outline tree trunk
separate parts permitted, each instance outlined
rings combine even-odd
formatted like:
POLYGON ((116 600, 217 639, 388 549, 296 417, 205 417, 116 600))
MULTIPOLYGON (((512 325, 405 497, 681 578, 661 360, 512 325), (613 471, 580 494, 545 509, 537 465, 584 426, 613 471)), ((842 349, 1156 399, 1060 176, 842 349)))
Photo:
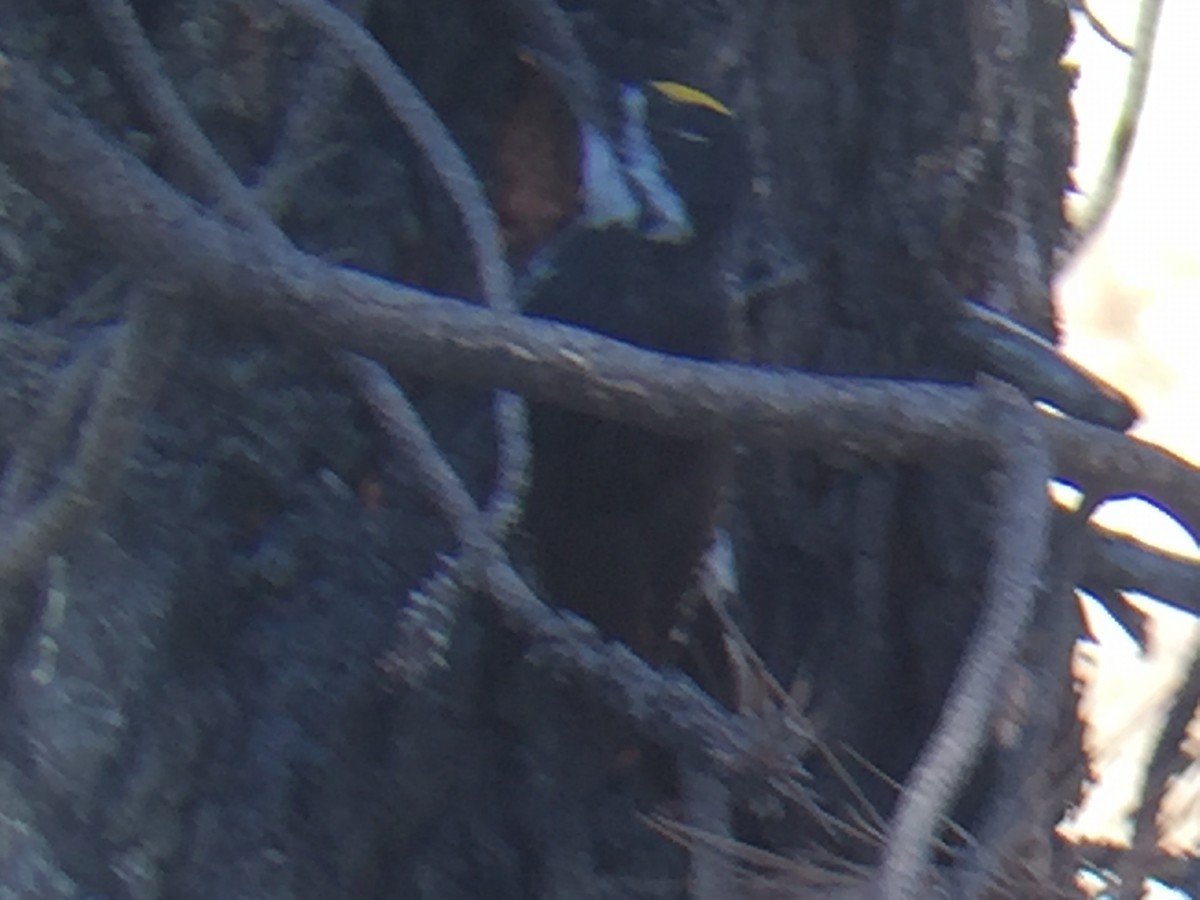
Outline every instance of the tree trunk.
MULTIPOLYGON (((174 307, 184 330, 134 448, 114 465, 104 506, 1 592, 0 894, 31 898, 540 898, 729 896, 729 872, 704 875, 703 851, 665 838, 645 818, 660 815, 799 862, 847 867, 863 885, 882 848, 866 827, 836 829, 758 773, 741 773, 704 801, 709 760, 646 736, 638 717, 544 661, 538 638, 514 628, 483 590, 453 589, 438 663, 409 676, 397 625, 416 603, 440 603, 438 572, 458 543, 413 466, 378 426, 338 347, 193 296, 174 307)), ((952 334, 960 297, 971 296, 1053 339, 1050 286, 1072 151, 1067 4, 1027 0, 898 0, 706 2, 624 0, 562 4, 602 83, 669 77, 723 98, 741 122, 753 184, 717 257, 731 303, 738 361, 821 373, 973 384, 977 367, 952 334)), ((994 462, 962 442, 919 459, 797 448, 784 438, 738 434, 719 519, 733 546, 739 589, 728 610, 801 714, 805 796, 838 821, 886 820, 936 724, 983 605, 996 516, 994 462)), ((348 74, 312 28, 270 2, 138 2, 136 15, 196 122, 290 238, 311 255, 452 296, 479 297, 468 238, 425 157, 363 78, 348 74)), ((448 0, 436 3, 347 3, 447 125, 485 185, 518 273, 576 214, 576 114, 546 65, 538 33, 509 3, 448 0)), ((1083 767, 1068 667, 1075 632, 1070 529, 1054 539, 1032 630, 1009 669, 977 763, 949 815, 985 842, 978 853, 948 829, 938 878, 1016 877, 1018 897, 1070 891, 1075 863, 1052 829, 1075 797, 1083 767)), ((70 371, 102 371, 87 351, 160 265, 122 250, 123 233, 98 233, 41 190, 12 133, 0 137, 6 347, 3 400, 5 478, 70 371)), ((138 98, 140 81, 81 5, 15 1, 0 12, 0 46, 12 65, 27 63, 153 172, 259 241, 269 239, 229 209, 138 98)), ((487 498, 498 466, 491 395, 395 372, 477 503, 487 498)), ((753 866, 737 876, 736 896, 831 896, 788 869, 753 866)), ((21 501, 43 498, 86 424, 71 411, 21 501)), ((536 584, 535 558, 518 528, 511 552, 536 584)), ((738 663, 722 678, 750 679, 738 663)))

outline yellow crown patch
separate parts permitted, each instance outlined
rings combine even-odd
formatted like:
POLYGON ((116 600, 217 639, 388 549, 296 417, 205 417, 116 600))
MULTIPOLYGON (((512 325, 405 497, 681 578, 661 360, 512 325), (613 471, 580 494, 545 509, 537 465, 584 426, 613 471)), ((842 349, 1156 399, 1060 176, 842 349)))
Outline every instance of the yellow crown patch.
POLYGON ((649 82, 653 87, 673 102, 706 108, 719 114, 730 117, 734 115, 730 108, 712 96, 694 87, 680 82, 665 80, 658 80, 649 82))

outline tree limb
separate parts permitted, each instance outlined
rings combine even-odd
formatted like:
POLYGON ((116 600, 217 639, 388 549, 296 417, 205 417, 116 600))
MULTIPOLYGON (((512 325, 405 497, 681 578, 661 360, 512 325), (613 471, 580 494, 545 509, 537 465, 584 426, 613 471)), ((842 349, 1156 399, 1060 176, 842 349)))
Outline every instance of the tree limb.
MULTIPOLYGON (((271 247, 204 213, 73 112, 19 60, 6 59, 8 88, 0 90, 0 156, 28 186, 133 266, 195 286, 180 300, 216 304, 232 315, 262 319, 285 332, 303 332, 323 343, 375 358, 398 369, 455 382, 507 388, 540 400, 670 433, 699 436, 736 428, 751 439, 780 438, 801 449, 916 460, 938 446, 993 446, 992 424, 979 393, 968 387, 825 376, 671 358, 565 325, 488 311, 456 298, 428 293, 323 262, 292 248, 271 247)), ((1054 458, 1055 477, 1097 495, 1142 497, 1179 519, 1194 537, 1200 533, 1200 471, 1169 452, 1101 428, 1044 413, 1040 422, 1054 458)))
POLYGON ((1047 553, 1050 517, 1046 486, 1050 471, 1050 457, 1028 402, 1012 387, 997 383, 987 391, 1006 450, 995 489, 997 513, 993 556, 988 571, 985 607, 969 643, 934 730, 908 778, 885 837, 878 882, 880 900, 906 900, 926 895, 926 870, 938 826, 948 814, 959 789, 974 767, 987 737, 987 722, 999 693, 1002 677, 1032 616, 1035 597, 1047 553))

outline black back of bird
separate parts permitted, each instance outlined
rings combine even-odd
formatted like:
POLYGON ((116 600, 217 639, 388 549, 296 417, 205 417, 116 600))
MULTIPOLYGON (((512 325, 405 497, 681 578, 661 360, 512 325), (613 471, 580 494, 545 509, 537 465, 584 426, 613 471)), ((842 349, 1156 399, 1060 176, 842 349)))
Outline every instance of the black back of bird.
MULTIPOLYGON (((720 492, 725 453, 720 443, 677 438, 541 404, 533 404, 529 413, 534 455, 526 515, 544 588, 552 602, 575 610, 653 663, 671 662, 669 634, 710 540, 720 492)), ((645 234, 646 210, 637 222, 596 227, 581 222, 559 240, 526 306, 526 313, 584 326, 640 346, 694 358, 719 359, 728 354, 731 328, 730 313, 716 265, 716 249, 729 224, 745 170, 737 151, 736 121, 718 109, 675 100, 651 87, 647 92, 647 129, 665 165, 664 174, 687 208, 691 227, 686 239, 662 240, 645 234)))

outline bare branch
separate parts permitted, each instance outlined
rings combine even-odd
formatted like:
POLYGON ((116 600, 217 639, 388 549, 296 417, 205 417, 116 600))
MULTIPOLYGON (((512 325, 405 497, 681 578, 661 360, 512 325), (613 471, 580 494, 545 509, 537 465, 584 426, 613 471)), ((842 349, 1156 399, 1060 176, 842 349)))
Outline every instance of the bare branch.
POLYGON ((1080 12, 1091 27, 1101 39, 1126 55, 1133 55, 1135 51, 1134 47, 1118 39, 1107 27, 1091 10, 1086 0, 1068 0, 1068 8, 1080 12))
POLYGON ((599 76, 574 32, 570 20, 554 0, 509 0, 509 4, 519 13, 526 24, 531 50, 538 64, 548 75, 562 94, 575 117, 581 122, 589 122, 607 131, 611 124, 604 121, 604 113, 599 97, 599 76))
POLYGON ((1175 693, 1170 711, 1159 735, 1146 772, 1141 801, 1133 817, 1133 834, 1129 851, 1121 857, 1116 869, 1117 879, 1121 886, 1116 895, 1119 900, 1134 900, 1141 896, 1142 877, 1149 869, 1158 853, 1160 837, 1159 818, 1163 800, 1173 779, 1184 771, 1194 761, 1182 748, 1200 699, 1200 653, 1194 652, 1186 679, 1175 693))
MULTIPOLYGON (((517 312, 512 275, 506 260, 497 216, 465 155, 436 114, 396 64, 359 23, 324 0, 276 0, 308 21, 346 54, 377 89, 387 106, 427 157, 459 211, 474 251, 487 306, 499 312, 517 312)), ((489 504, 490 524, 502 534, 509 528, 519 512, 527 479, 529 451, 524 400, 500 395, 495 401, 495 420, 498 431, 498 483, 489 504)))
POLYGON ((1200 567, 1193 559, 1158 549, 1132 538, 1093 524, 1085 575, 1080 586, 1087 591, 1102 595, 1121 590, 1131 590, 1147 594, 1176 607, 1194 613, 1200 613, 1200 567))
POLYGON ((1072 233, 1070 245, 1063 250, 1068 259, 1096 235, 1107 220, 1116 201, 1135 140, 1147 91, 1157 30, 1164 0, 1140 0, 1133 52, 1125 92, 1103 167, 1089 201, 1079 218, 1079 223, 1072 233))
POLYGON ((1080 623, 1071 595, 1083 569, 1090 536, 1087 523, 1095 504, 1086 498, 1074 513, 1055 517, 1050 553, 1054 567, 1047 570, 1040 590, 1035 617, 1023 643, 1021 655, 1004 681, 1006 689, 1005 705, 994 718, 1007 720, 1004 729, 1015 736, 1011 743, 998 742, 998 771, 1006 790, 993 792, 987 807, 974 829, 967 851, 957 859, 950 875, 951 895, 969 900, 985 897, 1028 842, 1052 840, 1053 829, 1077 793, 1083 762, 1076 743, 1064 768, 1047 764, 1065 744, 1062 732, 1063 708, 1072 709, 1071 649, 1079 635, 1080 623))
POLYGON ((7 519, 18 516, 22 508, 33 503, 38 488, 50 475, 63 446, 70 443, 70 435, 74 420, 87 399, 108 346, 100 336, 96 336, 84 346, 67 370, 58 376, 53 394, 45 404, 36 420, 26 429, 7 466, 0 487, 0 518, 7 519))
POLYGON ((432 670, 446 666, 445 653, 465 590, 479 588, 479 552, 499 554, 501 535, 487 527, 467 488, 440 450, 407 396, 377 363, 345 353, 341 360, 359 386, 380 425, 418 473, 418 482, 452 529, 464 549, 458 557, 443 560, 437 571, 419 587, 409 592, 407 605, 399 612, 397 627, 399 635, 396 647, 380 661, 385 670, 411 684, 422 683, 432 670))
POLYGON ((937 828, 978 759, 987 733, 986 725, 999 691, 1000 676, 1008 665, 1031 618, 1048 544, 1050 512, 1045 486, 1050 474, 1051 459, 1028 402, 1013 388, 998 383, 987 392, 1006 448, 996 491, 997 520, 994 553, 988 573, 985 607, 933 732, 909 776, 886 835, 879 876, 880 897, 884 900, 905 900, 921 896, 931 847, 937 828))
MULTIPOLYGON (((286 112, 270 159, 257 174, 256 183, 253 189, 258 202, 274 216, 279 217, 289 204, 290 196, 297 181, 312 165, 328 156, 329 151, 322 147, 322 139, 350 80, 352 68, 345 54, 329 41, 322 41, 315 49, 307 65, 294 101, 286 112)), ((348 16, 360 21, 370 12, 371 0, 343 0, 338 5, 348 16)))
POLYGON ((361 72, 376 88, 389 109, 404 126, 436 171, 458 209, 481 267, 480 278, 489 306, 502 311, 515 311, 512 276, 505 259, 496 216, 461 149, 432 109, 404 74, 367 31, 350 17, 323 0, 276 0, 279 4, 305 19, 349 56, 361 72))
POLYGON ((417 411, 404 393, 378 364, 362 358, 349 357, 346 362, 348 368, 353 372, 376 416, 393 442, 417 469, 422 487, 465 546, 479 546, 484 541, 478 510, 467 488, 441 453, 417 411))
POLYGON ((733 778, 744 772, 760 771, 763 745, 754 722, 726 711, 686 677, 670 671, 658 672, 622 644, 605 641, 592 625, 570 614, 555 612, 540 601, 505 561, 489 560, 485 572, 487 590, 499 601, 505 618, 513 629, 538 638, 526 659, 549 670, 564 684, 574 685, 636 723, 641 734, 667 748, 696 755, 698 749, 712 759, 720 771, 733 778))
MULTIPOLYGON (((754 745, 750 723, 727 712, 682 676, 656 672, 624 646, 606 642, 593 627, 573 615, 557 613, 539 600, 511 564, 492 534, 481 527, 482 517, 463 484, 441 456, 418 415, 401 392, 368 361, 357 362, 371 387, 370 400, 391 436, 423 475, 421 480, 466 548, 454 569, 468 586, 485 590, 495 599, 511 628, 537 639, 531 660, 552 670, 562 679, 582 682, 584 689, 635 722, 645 734, 674 749, 695 751, 698 746, 728 766, 744 765, 754 745)), ((428 610, 434 630, 444 626, 447 596, 434 597, 435 609, 428 610)), ((411 678, 412 661, 384 660, 384 666, 411 678)))
POLYGON ((161 66, 158 55, 148 40, 127 0, 89 0, 93 14, 124 68, 129 82, 158 130, 170 147, 202 180, 208 189, 215 193, 218 207, 226 209, 231 219, 265 237, 283 242, 287 239, 257 204, 196 123, 161 66))
MULTIPOLYGON (((232 171, 192 117, 163 70, 156 54, 126 0, 90 0, 92 9, 122 62, 142 101, 176 153, 188 163, 206 186, 217 194, 221 207, 230 211, 231 219, 284 248, 292 248, 289 240, 232 171)), ((390 105, 428 153, 448 192, 455 199, 472 237, 485 292, 493 308, 512 311, 511 276, 500 252, 499 227, 476 177, 447 130, 389 59, 380 90, 397 98, 390 105)), ((526 479, 528 452, 524 410, 520 400, 503 396, 497 398, 496 419, 499 436, 499 481, 492 504, 493 526, 502 534, 514 520, 526 479)), ((346 364, 365 392, 372 393, 379 378, 388 377, 380 370, 370 370, 351 359, 346 364)), ((336 28, 358 27, 348 16, 327 5, 309 3, 336 23, 336 28)), ((357 35, 358 44, 365 40, 380 53, 370 36, 357 35)))
POLYGON ((161 295, 148 290, 136 292, 129 308, 128 319, 81 430, 78 451, 48 496, 16 518, 0 523, 0 582, 24 578, 92 515, 117 480, 115 476, 138 435, 143 415, 156 393, 166 367, 166 361, 181 335, 181 320, 174 310, 166 309, 161 295))
MULTIPOLYGON (((320 261, 296 250, 270 247, 204 214, 69 109, 21 61, 9 60, 9 88, 0 92, 0 155, 32 190, 132 265, 197 287, 180 299, 214 303, 239 316, 253 315, 287 331, 303 330, 324 343, 375 358, 395 368, 453 382, 505 387, 536 399, 670 433, 700 436, 735 427, 751 436, 783 438, 799 448, 859 452, 879 458, 918 458, 934 447, 992 445, 992 424, 977 392, 970 388, 813 375, 671 358, 568 326, 485 310, 451 297, 435 295, 320 261)), ((1200 471, 1170 453, 1099 427, 1046 415, 1041 422, 1055 459, 1055 476, 1090 493, 1143 497, 1176 517, 1195 535, 1200 533, 1200 471)))

